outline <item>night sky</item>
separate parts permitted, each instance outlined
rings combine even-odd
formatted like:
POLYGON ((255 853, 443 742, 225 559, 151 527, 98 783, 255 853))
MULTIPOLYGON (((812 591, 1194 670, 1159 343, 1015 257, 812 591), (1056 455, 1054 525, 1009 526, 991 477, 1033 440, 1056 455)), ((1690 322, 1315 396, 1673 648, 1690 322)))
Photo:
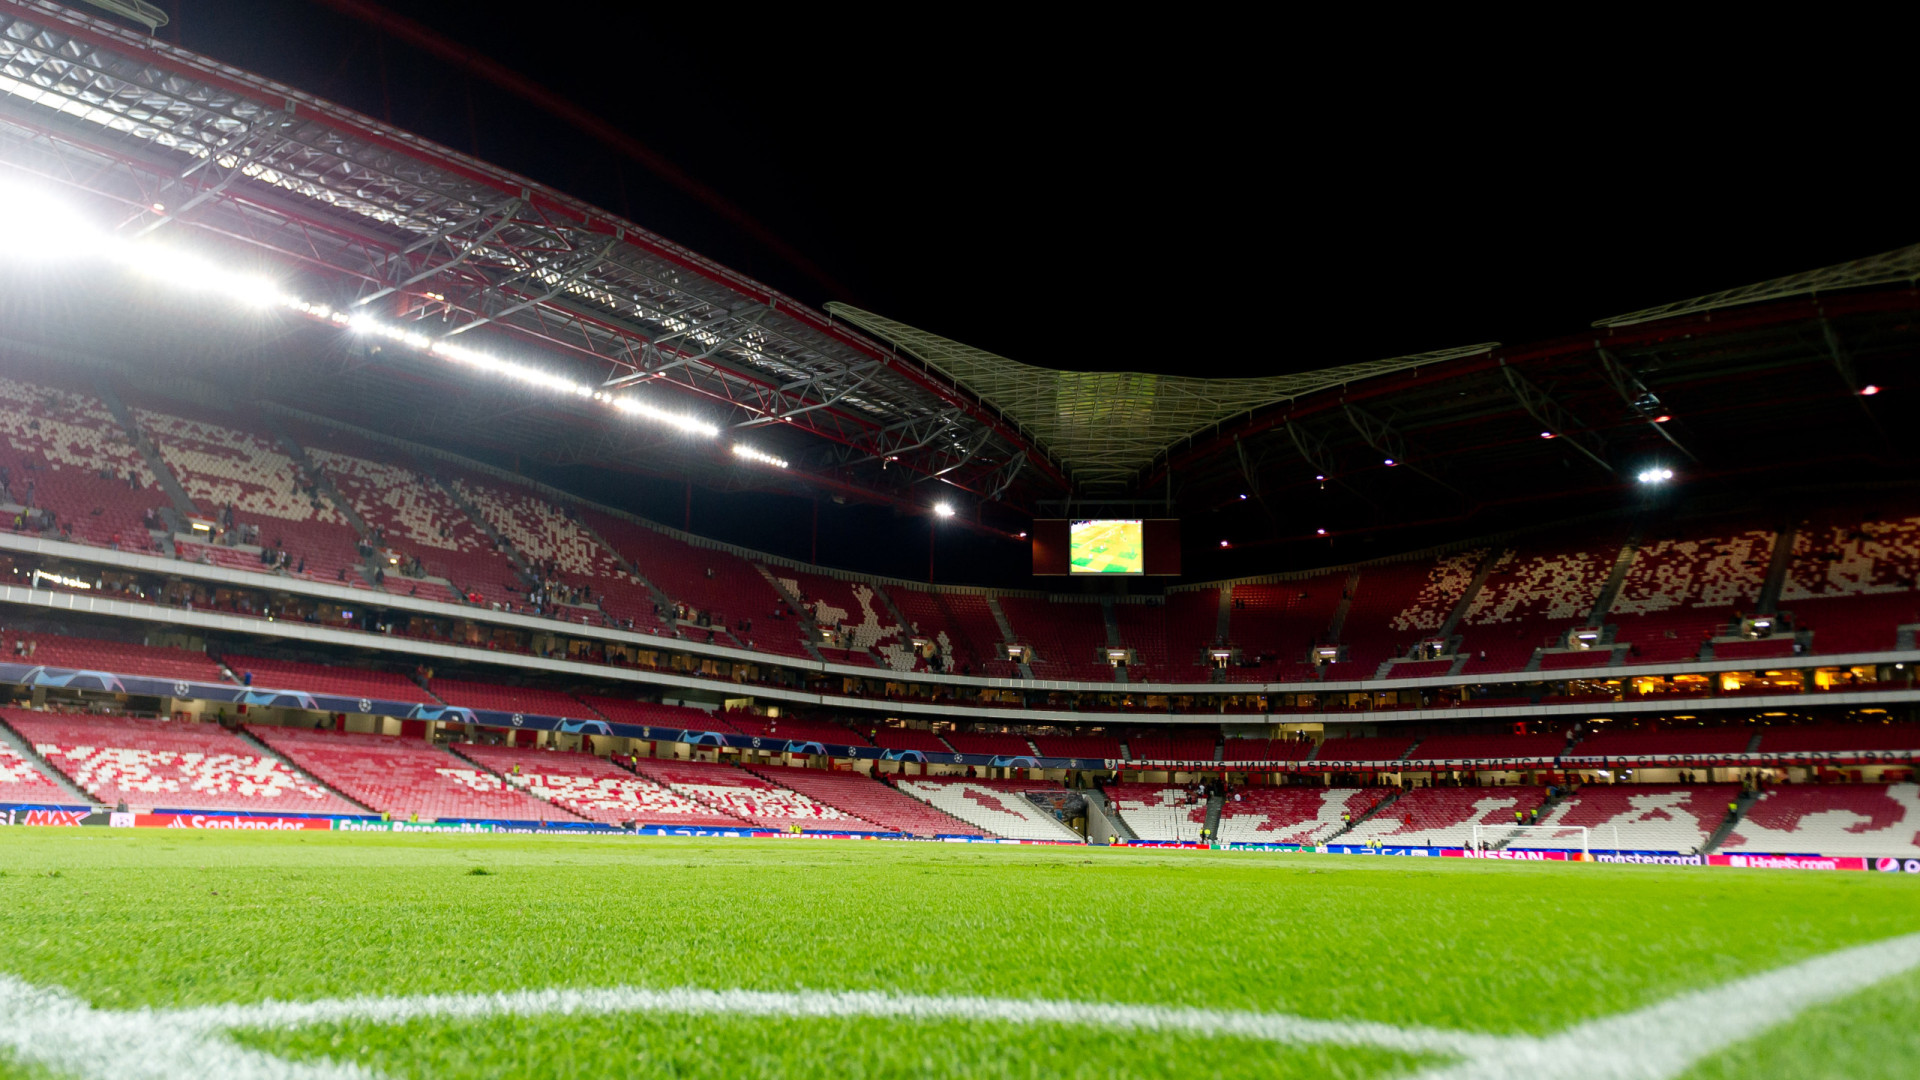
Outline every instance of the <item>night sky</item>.
POLYGON ((642 165, 525 102, 315 0, 160 0, 178 19, 159 35, 482 156, 619 213, 814 305, 838 298, 1029 363, 1072 368, 1248 375, 1307 369, 1481 341, 1528 342, 1578 333, 1595 318, 1887 250, 1920 240, 1902 184, 1905 147, 1855 101, 1761 92, 1745 84, 1770 78, 1769 61, 1555 43, 1532 58, 1429 39, 1408 27, 1418 50, 1400 50, 1365 26, 1241 25, 1218 18, 1172 19, 1110 9, 1063 18, 969 8, 839 14, 805 6, 741 12, 693 5, 384 3, 384 7, 547 88, 616 126, 800 254, 793 260, 642 165))
MULTIPOLYGON (((1623 32, 1620 40, 1554 37, 1543 27, 1393 22, 1371 9, 1346 26, 1287 13, 1247 22, 1248 10, 1077 9, 1064 16, 1016 9, 724 9, 684 5, 383 2, 381 6, 595 116, 687 178, 680 183, 532 103, 338 8, 349 0, 155 0, 176 17, 158 36, 396 124, 599 205, 815 306, 836 298, 1028 363, 1065 368, 1233 376, 1299 371, 1485 341, 1516 345, 1582 334, 1594 319, 1897 248, 1920 240, 1906 187, 1906 128, 1885 123, 1867 62, 1837 82, 1730 41, 1623 32)), ((926 574, 927 519, 882 508, 702 490, 694 500, 693 531, 799 559, 916 579, 926 574)), ((940 580, 1034 588, 1023 544, 945 529, 937 558, 940 580)), ((680 484, 576 468, 542 478, 676 525, 686 518, 680 484)), ((1195 522, 1187 571, 1200 578, 1289 568, 1272 553, 1220 553, 1195 522)), ((1366 555, 1453 538, 1399 533, 1366 555)))

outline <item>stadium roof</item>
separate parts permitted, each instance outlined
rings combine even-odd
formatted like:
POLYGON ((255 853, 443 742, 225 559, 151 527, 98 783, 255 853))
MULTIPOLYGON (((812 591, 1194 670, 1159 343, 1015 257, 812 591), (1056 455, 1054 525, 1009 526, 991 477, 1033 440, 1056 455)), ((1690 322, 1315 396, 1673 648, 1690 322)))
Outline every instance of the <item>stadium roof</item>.
MULTIPOLYGON (((1857 367, 1914 355, 1908 297, 1885 292, 1920 275, 1920 246, 1596 322, 1593 334, 1533 348, 1474 345, 1285 375, 1236 379, 1059 370, 1013 361, 845 304, 817 311, 630 222, 518 175, 294 89, 43 0, 0 0, 0 166, 63 185, 109 211, 122 236, 169 235, 292 275, 303 291, 346 310, 375 312, 433 340, 484 346, 586 383, 703 416, 793 464, 779 473, 669 432, 609 421, 604 411, 507 388, 494 395, 453 393, 431 361, 323 366, 261 360, 280 381, 261 390, 427 442, 457 435, 554 463, 603 464, 689 477, 717 486, 813 487, 922 508, 947 491, 1032 513, 1046 500, 1165 493, 1187 510, 1324 475, 1359 505, 1413 516, 1544 487, 1568 488, 1568 469, 1597 471, 1612 483, 1649 452, 1710 458, 1721 445, 1751 456, 1751 425, 1810 413, 1838 394, 1831 420, 1840 439, 1886 440, 1847 398, 1862 382, 1857 367), (1650 401, 1683 418, 1673 427, 1651 424, 1650 401), (1832 294, 1876 288, 1878 298, 1831 305, 1832 294)), ((330 327, 305 328, 312 356, 330 327)), ((1105 334, 1122 315, 1089 327, 1105 334)), ((1255 346, 1285 352, 1278 337, 1255 346)))
POLYGON ((1260 408, 1374 377, 1488 352, 1496 345, 1488 343, 1292 374, 1253 378, 1207 378, 1131 372, 1077 372, 1024 364, 837 302, 829 302, 827 311, 892 344, 973 391, 1062 461, 1080 488, 1127 488, 1173 444, 1260 408))

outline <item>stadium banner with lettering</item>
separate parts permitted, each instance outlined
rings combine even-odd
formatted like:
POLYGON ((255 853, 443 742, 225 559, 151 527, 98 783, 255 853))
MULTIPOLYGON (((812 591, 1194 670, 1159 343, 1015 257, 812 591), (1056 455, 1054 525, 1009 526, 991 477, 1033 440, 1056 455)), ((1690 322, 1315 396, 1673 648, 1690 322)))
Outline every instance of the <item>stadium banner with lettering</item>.
POLYGON ((1872 869, 1881 872, 1902 872, 1912 874, 1920 874, 1920 858, 1907 858, 1885 857, 1872 860, 1872 869))
POLYGON ((1441 857, 1496 860, 1503 861, 1583 861, 1583 852, 1555 849, 1523 849, 1479 850, 1459 848, 1443 848, 1438 850, 1441 857))
POLYGON ((1706 856, 1707 865, 1754 869, 1779 869, 1864 871, 1868 869, 1868 859, 1864 857, 1835 857, 1812 855, 1774 854, 1714 854, 1706 856))
POLYGON ((125 827, 250 831, 330 831, 334 826, 334 819, 320 817, 219 814, 152 813, 148 814, 115 814, 116 819, 130 817, 131 821, 114 821, 109 824, 125 827))
POLYGON ((743 735, 736 733, 618 723, 595 717, 553 716, 341 696, 297 690, 178 680, 6 662, 0 664, 0 681, 26 686, 80 689, 236 705, 296 709, 326 713, 351 713, 519 730, 544 730, 567 734, 598 735, 714 747, 855 759, 1010 768, 1093 770, 1108 767, 1101 759, 1059 758, 1022 755, 940 754, 743 735))
POLYGON ((78 826, 90 823, 86 820, 97 812, 91 807, 79 807, 63 805, 29 804, 0 804, 0 826, 78 826))

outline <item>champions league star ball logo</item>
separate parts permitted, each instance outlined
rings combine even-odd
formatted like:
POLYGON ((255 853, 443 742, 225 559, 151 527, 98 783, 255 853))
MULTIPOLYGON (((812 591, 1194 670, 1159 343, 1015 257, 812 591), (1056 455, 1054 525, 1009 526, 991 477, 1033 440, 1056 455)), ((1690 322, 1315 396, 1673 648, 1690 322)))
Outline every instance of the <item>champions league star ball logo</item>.
POLYGON ((521 727, 524 722, 524 718, 522 714, 518 713, 513 713, 510 719, 510 723, 515 727, 521 727))
POLYGON ((358 703, 359 711, 364 714, 370 714, 372 711, 372 704, 370 699, 361 698, 358 703))
POLYGON ((187 682, 181 681, 174 684, 174 692, 176 697, 187 697, 190 693, 190 687, 187 682))

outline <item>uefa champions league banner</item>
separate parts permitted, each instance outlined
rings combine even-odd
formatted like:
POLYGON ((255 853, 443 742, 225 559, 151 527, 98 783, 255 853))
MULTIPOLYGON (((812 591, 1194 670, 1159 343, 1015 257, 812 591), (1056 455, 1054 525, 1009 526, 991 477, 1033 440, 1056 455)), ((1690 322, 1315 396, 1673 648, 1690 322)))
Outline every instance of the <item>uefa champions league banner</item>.
POLYGON ((1078 770, 1102 769, 1107 764, 1099 759, 973 754, 938 754, 745 735, 734 733, 616 723, 598 718, 576 718, 340 696, 300 690, 178 680, 5 662, 0 664, 0 681, 33 687, 70 688, 251 706, 290 708, 329 713, 352 713, 466 724, 502 729, 543 730, 569 734, 599 735, 705 746, 912 763, 1078 770))

